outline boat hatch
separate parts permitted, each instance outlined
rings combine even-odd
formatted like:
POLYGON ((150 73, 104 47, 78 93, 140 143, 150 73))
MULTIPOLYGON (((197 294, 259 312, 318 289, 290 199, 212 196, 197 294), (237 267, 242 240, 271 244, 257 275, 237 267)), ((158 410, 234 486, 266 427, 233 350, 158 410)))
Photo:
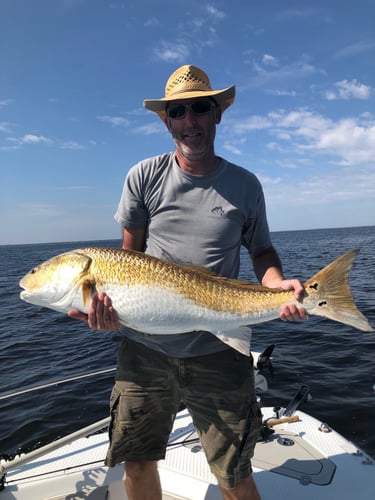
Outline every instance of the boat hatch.
POLYGON ((292 433, 282 432, 273 434, 267 441, 257 443, 254 457, 252 461, 253 466, 261 469, 273 472, 297 479, 303 484, 328 485, 332 480, 336 469, 336 465, 300 436, 292 433))

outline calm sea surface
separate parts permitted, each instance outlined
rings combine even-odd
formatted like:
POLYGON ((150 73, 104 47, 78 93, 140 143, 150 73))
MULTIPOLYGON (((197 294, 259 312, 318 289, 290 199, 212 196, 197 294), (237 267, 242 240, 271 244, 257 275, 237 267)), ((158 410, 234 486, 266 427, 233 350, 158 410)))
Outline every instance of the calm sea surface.
MULTIPOLYGON (((270 389, 262 398, 266 406, 286 406, 301 384, 310 384, 312 399, 304 407, 305 411, 328 423, 375 458, 375 372, 375 334, 360 332, 332 321, 314 317, 300 323, 283 323, 279 319, 253 327, 253 350, 262 350, 273 342, 276 346, 273 357, 275 376, 269 380, 270 389)), ((103 241, 7 246, 0 246, 0 394, 57 379, 114 367, 120 337, 115 333, 100 333, 89 330, 85 324, 59 313, 27 304, 19 299, 19 279, 35 265, 61 252, 85 246, 120 246, 120 241, 103 241)), ((111 373, 51 387, 0 401, 0 453, 13 453, 20 447, 30 447, 36 442, 45 442, 78 429, 108 415, 108 402, 113 380, 111 373)), ((361 248, 353 267, 350 276, 351 287, 358 307, 375 327, 375 295, 374 280, 375 258, 375 226, 358 228, 284 232, 273 233, 273 241, 281 256, 286 276, 304 280, 343 253, 354 248, 361 248)), ((240 277, 256 282, 245 255, 240 277)))

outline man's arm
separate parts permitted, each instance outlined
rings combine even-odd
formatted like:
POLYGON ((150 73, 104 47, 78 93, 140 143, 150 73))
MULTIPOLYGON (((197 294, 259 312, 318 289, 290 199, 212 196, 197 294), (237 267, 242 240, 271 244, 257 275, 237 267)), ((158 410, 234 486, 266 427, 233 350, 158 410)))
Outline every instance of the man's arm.
MULTIPOLYGON (((114 308, 113 308, 111 299, 103 292, 101 292, 94 296, 87 314, 77 310, 72 310, 68 312, 68 316, 81 320, 86 321, 89 327, 95 330, 103 330, 110 331, 117 330, 120 326, 117 314, 114 308)), ((122 248, 131 250, 144 251, 145 243, 145 229, 129 229, 124 227, 123 230, 122 248)))
MULTIPOLYGON (((297 300, 301 299, 303 294, 304 288, 298 279, 286 280, 282 272, 282 265, 279 257, 273 246, 261 252, 257 253, 251 255, 254 271, 260 283, 269 288, 281 288, 285 290, 294 290, 294 294, 297 300)), ((285 321, 293 321, 303 319, 308 317, 308 314, 302 306, 298 307, 293 304, 289 304, 282 307, 280 314, 280 318, 285 321)))
POLYGON ((142 229, 130 229, 123 226, 122 237, 122 248, 125 249, 141 251, 143 252, 145 247, 145 229, 141 228, 142 229))

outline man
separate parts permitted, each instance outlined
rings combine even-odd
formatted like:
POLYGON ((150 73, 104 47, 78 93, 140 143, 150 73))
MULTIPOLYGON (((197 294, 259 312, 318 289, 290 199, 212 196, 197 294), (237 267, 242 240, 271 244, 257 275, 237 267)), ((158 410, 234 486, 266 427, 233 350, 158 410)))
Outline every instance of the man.
MULTIPOLYGON (((240 249, 243 244, 249 252, 257 278, 265 287, 291 289, 299 299, 304 289, 298 280, 284 280, 280 260, 270 240, 262 188, 256 177, 250 172, 215 155, 214 148, 215 131, 224 111, 234 102, 235 86, 216 91, 212 89, 207 75, 195 66, 187 65, 179 68, 168 78, 164 98, 144 101, 144 106, 159 115, 175 141, 175 152, 162 155, 142 161, 129 171, 115 218, 122 225, 124 249, 138 250, 174 262, 204 266, 226 277, 237 278, 240 262, 240 249)), ((168 438, 180 401, 184 401, 192 416, 212 471, 217 478, 225 499, 260 499, 251 474, 251 460, 261 424, 261 416, 256 401, 252 368, 247 357, 235 352, 206 331, 174 335, 151 335, 120 327, 124 337, 119 351, 116 381, 111 398, 110 448, 105 463, 110 466, 125 461, 127 495, 134 500, 161 499, 161 489, 156 462, 163 458, 168 438)), ((86 320, 91 328, 102 330, 119 328, 117 317, 108 296, 101 294, 95 298, 88 316, 72 310, 70 316, 86 320)), ((307 315, 303 308, 290 305, 279 311, 282 320, 299 320, 307 315)))

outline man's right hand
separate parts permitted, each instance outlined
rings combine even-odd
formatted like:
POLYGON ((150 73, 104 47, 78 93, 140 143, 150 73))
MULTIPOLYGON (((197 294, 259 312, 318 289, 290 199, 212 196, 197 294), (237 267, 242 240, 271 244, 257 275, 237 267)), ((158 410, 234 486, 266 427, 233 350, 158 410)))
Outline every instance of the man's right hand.
POLYGON ((87 314, 75 309, 68 312, 68 316, 80 320, 86 321, 89 327, 95 330, 110 331, 117 330, 120 326, 120 324, 117 313, 113 307, 111 299, 103 292, 98 293, 100 294, 94 296, 87 314))

